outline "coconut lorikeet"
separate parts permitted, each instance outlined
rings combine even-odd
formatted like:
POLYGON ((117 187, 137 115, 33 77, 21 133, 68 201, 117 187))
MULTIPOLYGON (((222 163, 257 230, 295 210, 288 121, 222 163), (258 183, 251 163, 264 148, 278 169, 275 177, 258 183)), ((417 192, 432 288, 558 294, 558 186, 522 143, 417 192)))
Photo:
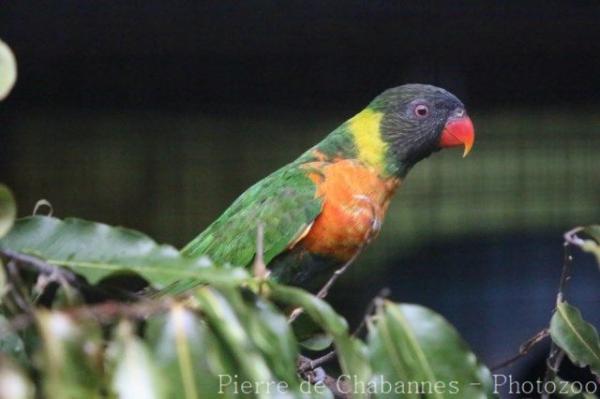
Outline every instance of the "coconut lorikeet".
POLYGON ((474 131, 472 123, 459 99, 444 89, 424 84, 408 84, 387 90, 378 96, 362 111, 338 127, 323 140, 294 161, 271 174, 248 189, 211 225, 181 250, 184 255, 192 257, 207 255, 217 263, 247 266, 252 264, 256 250, 256 231, 259 223, 264 226, 264 261, 270 271, 270 277, 284 283, 303 287, 312 290, 320 287, 331 275, 334 270, 349 262, 378 234, 391 198, 409 171, 417 162, 444 147, 464 146, 465 157, 474 143, 474 131))

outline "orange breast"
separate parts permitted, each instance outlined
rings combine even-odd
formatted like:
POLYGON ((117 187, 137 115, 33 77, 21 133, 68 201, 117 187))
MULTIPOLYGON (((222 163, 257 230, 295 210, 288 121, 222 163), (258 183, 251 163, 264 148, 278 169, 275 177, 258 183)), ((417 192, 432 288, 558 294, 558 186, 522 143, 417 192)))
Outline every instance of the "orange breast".
POLYGON ((378 232, 382 222, 391 197, 401 180, 395 178, 382 179, 374 170, 354 160, 341 160, 333 163, 315 162, 306 166, 320 172, 310 173, 310 177, 317 185, 317 195, 325 199, 322 212, 314 222, 307 234, 299 243, 310 252, 333 257, 343 261, 349 260, 353 256, 378 232))

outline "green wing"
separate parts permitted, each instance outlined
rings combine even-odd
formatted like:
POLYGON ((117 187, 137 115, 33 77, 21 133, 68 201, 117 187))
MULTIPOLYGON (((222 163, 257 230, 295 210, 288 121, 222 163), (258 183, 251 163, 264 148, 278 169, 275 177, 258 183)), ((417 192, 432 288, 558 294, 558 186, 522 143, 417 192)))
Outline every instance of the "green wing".
POLYGON ((219 264, 229 263, 234 265, 245 266, 251 263, 256 251, 256 234, 259 223, 264 224, 264 259, 267 264, 277 255, 286 250, 311 224, 321 211, 323 200, 315 197, 316 186, 306 175, 307 171, 293 164, 283 168, 257 183, 245 192, 214 222, 204 231, 181 250, 184 255, 194 257, 206 255, 219 264))

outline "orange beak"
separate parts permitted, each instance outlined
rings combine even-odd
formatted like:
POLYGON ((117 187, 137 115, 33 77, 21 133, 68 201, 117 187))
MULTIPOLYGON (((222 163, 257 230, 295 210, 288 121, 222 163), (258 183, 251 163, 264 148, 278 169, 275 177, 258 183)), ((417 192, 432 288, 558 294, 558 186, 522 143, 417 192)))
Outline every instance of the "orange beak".
POLYGON ((442 132, 439 143, 440 148, 444 148, 460 146, 464 146, 464 152, 463 157, 466 157, 471 150, 475 139, 474 128, 471 119, 467 116, 461 116, 461 117, 449 119, 446 124, 442 132))

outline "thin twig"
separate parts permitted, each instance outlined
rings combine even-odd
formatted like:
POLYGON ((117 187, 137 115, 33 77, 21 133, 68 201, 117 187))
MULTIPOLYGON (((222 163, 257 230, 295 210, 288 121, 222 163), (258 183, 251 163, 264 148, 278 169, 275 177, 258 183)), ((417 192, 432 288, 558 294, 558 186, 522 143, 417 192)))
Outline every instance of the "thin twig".
POLYGON ((558 293, 556 299, 556 306, 563 302, 566 288, 567 284, 570 279, 571 275, 572 257, 570 253, 569 243, 568 241, 563 244, 564 253, 563 260, 563 266, 559 283, 558 293))
POLYGON ((331 287, 336 281, 348 268, 355 260, 358 255, 362 250, 358 250, 343 266, 335 271, 332 276, 319 291, 317 294, 317 297, 323 299, 327 296, 331 287))
POLYGON ((38 215, 39 210, 43 207, 47 207, 48 211, 46 215, 43 216, 51 217, 53 214, 54 209, 52 205, 48 200, 44 199, 39 199, 36 203, 32 213, 33 217, 34 216, 38 215))
MULTIPOLYGON (((557 374, 563 359, 565 355, 564 351, 557 346, 553 343, 551 347, 550 353, 547 359, 546 364, 546 370, 544 378, 544 387, 548 386, 548 382, 554 380, 557 374)), ((551 394, 550 392, 544 391, 541 396, 542 399, 549 399, 551 394)))
MULTIPOLYGON (((53 312, 59 312, 69 317, 76 319, 94 319, 99 323, 104 325, 109 324, 120 318, 126 318, 140 320, 144 320, 150 316, 166 312, 175 303, 171 300, 164 300, 160 301, 154 300, 134 303, 124 303, 112 301, 91 305, 80 306, 66 309, 56 310, 53 312)), ((13 330, 21 330, 27 327, 33 323, 35 319, 33 314, 21 314, 12 318, 10 323, 13 330)))
POLYGON ((584 240, 583 240, 576 235, 579 232, 583 230, 583 227, 577 227, 570 230, 564 234, 564 240, 568 243, 579 247, 583 246, 584 242, 584 240))
POLYGON ((522 344, 520 345, 518 354, 496 365, 491 368, 492 371, 496 371, 507 367, 511 365, 525 356, 530 352, 530 350, 542 341, 549 336, 549 331, 547 327, 537 333, 522 344))
POLYGON ((27 298, 27 293, 24 287, 25 285, 20 276, 17 269, 15 261, 11 259, 6 264, 5 270, 6 270, 8 278, 10 282, 10 289, 9 293, 13 300, 15 305, 23 312, 27 314, 32 314, 32 309, 31 302, 27 298))
POLYGON ((256 250, 255 257, 253 265, 253 272, 254 276, 260 279, 264 279, 268 274, 268 272, 264 260, 264 223, 259 223, 257 227, 256 246, 256 250))
POLYGON ((129 300, 137 300, 142 299, 140 295, 115 287, 106 288, 89 284, 83 279, 79 277, 69 269, 51 264, 37 257, 24 254, 6 249, 0 250, 0 258, 6 261, 16 261, 20 266, 46 276, 51 280, 47 282, 56 281, 65 286, 67 284, 80 290, 109 296, 117 294, 129 300))
POLYGON ((336 351, 330 351, 325 355, 313 360, 307 357, 303 356, 299 356, 300 364, 298 367, 298 372, 303 373, 308 371, 313 370, 331 360, 335 359, 336 355, 336 351))
POLYGON ((68 270, 48 263, 36 257, 19 253, 8 249, 0 250, 0 255, 8 261, 13 260, 40 273, 48 275, 58 275, 68 283, 72 285, 78 285, 80 282, 76 275, 68 270))
MULTIPOLYGON (((362 251, 359 249, 352 257, 352 258, 345 263, 342 267, 336 270, 330 278, 323 286, 318 292, 316 296, 321 299, 324 299, 328 294, 331 287, 336 281, 348 268, 354 261, 358 255, 362 251)), ((293 310, 288 319, 288 323, 293 323, 305 310, 300 307, 293 310)))
MULTIPOLYGON (((364 248, 370 242, 373 235, 373 230, 370 230, 365 233, 363 244, 359 246, 359 247, 350 259, 340 268, 336 270, 330 278, 317 293, 317 298, 323 299, 327 296, 331 287, 337 280, 349 267, 353 263, 364 248)), ((303 312, 303 308, 296 308, 291 314, 288 321, 290 324, 298 318, 303 312)), ((376 211, 374 205, 366 198, 368 200, 370 205, 373 216, 376 217, 376 211)), ((361 198, 359 199, 364 200, 365 198, 361 198)))
POLYGON ((348 393, 351 389, 347 386, 347 382, 344 380, 335 379, 325 374, 325 378, 323 380, 323 384, 330 390, 333 395, 334 399, 349 399, 350 397, 348 393), (342 388, 342 390, 339 389, 342 388))
POLYGON ((298 374, 305 380, 312 384, 322 384, 329 388, 335 399, 348 399, 350 395, 346 394, 351 390, 344 388, 340 391, 341 385, 345 384, 345 381, 331 377, 320 367, 314 364, 315 361, 303 356, 298 356, 298 374))
POLYGON ((390 289, 386 287, 380 290, 376 297, 371 300, 360 323, 351 335, 355 337, 365 328, 367 321, 370 316, 375 310, 377 306, 377 302, 382 299, 387 298, 391 293, 390 289))
MULTIPOLYGON (((570 244, 579 246, 582 242, 575 234, 583 229, 579 227, 566 232, 564 236, 565 242, 563 245, 564 251, 563 264, 556 300, 556 306, 563 302, 567 284, 571 276, 572 257, 569 250, 570 244)), ((545 328, 526 341, 520 346, 518 354, 493 367, 492 372, 509 366, 522 358, 528 354, 532 348, 549 336, 549 329, 545 328)), ((564 353, 556 344, 552 343, 547 361, 547 368, 544 381, 546 382, 554 379, 564 357, 564 353)), ((548 393, 544 393, 541 398, 549 398, 548 393)))
MULTIPOLYGON (((563 265, 558 290, 556 300, 556 306, 560 305, 564 300, 566 288, 571 275, 572 257, 570 253, 570 246, 572 242, 577 245, 576 240, 577 238, 575 234, 582 229, 580 228, 575 228, 564 235, 565 241, 563 245, 564 252, 563 261, 563 265)), ((564 351, 553 342, 552 342, 549 355, 546 361, 546 371, 544 379, 544 387, 548 381, 553 381, 557 374, 564 357, 564 351)), ((542 399, 547 399, 551 396, 547 391, 542 395, 542 399)))

